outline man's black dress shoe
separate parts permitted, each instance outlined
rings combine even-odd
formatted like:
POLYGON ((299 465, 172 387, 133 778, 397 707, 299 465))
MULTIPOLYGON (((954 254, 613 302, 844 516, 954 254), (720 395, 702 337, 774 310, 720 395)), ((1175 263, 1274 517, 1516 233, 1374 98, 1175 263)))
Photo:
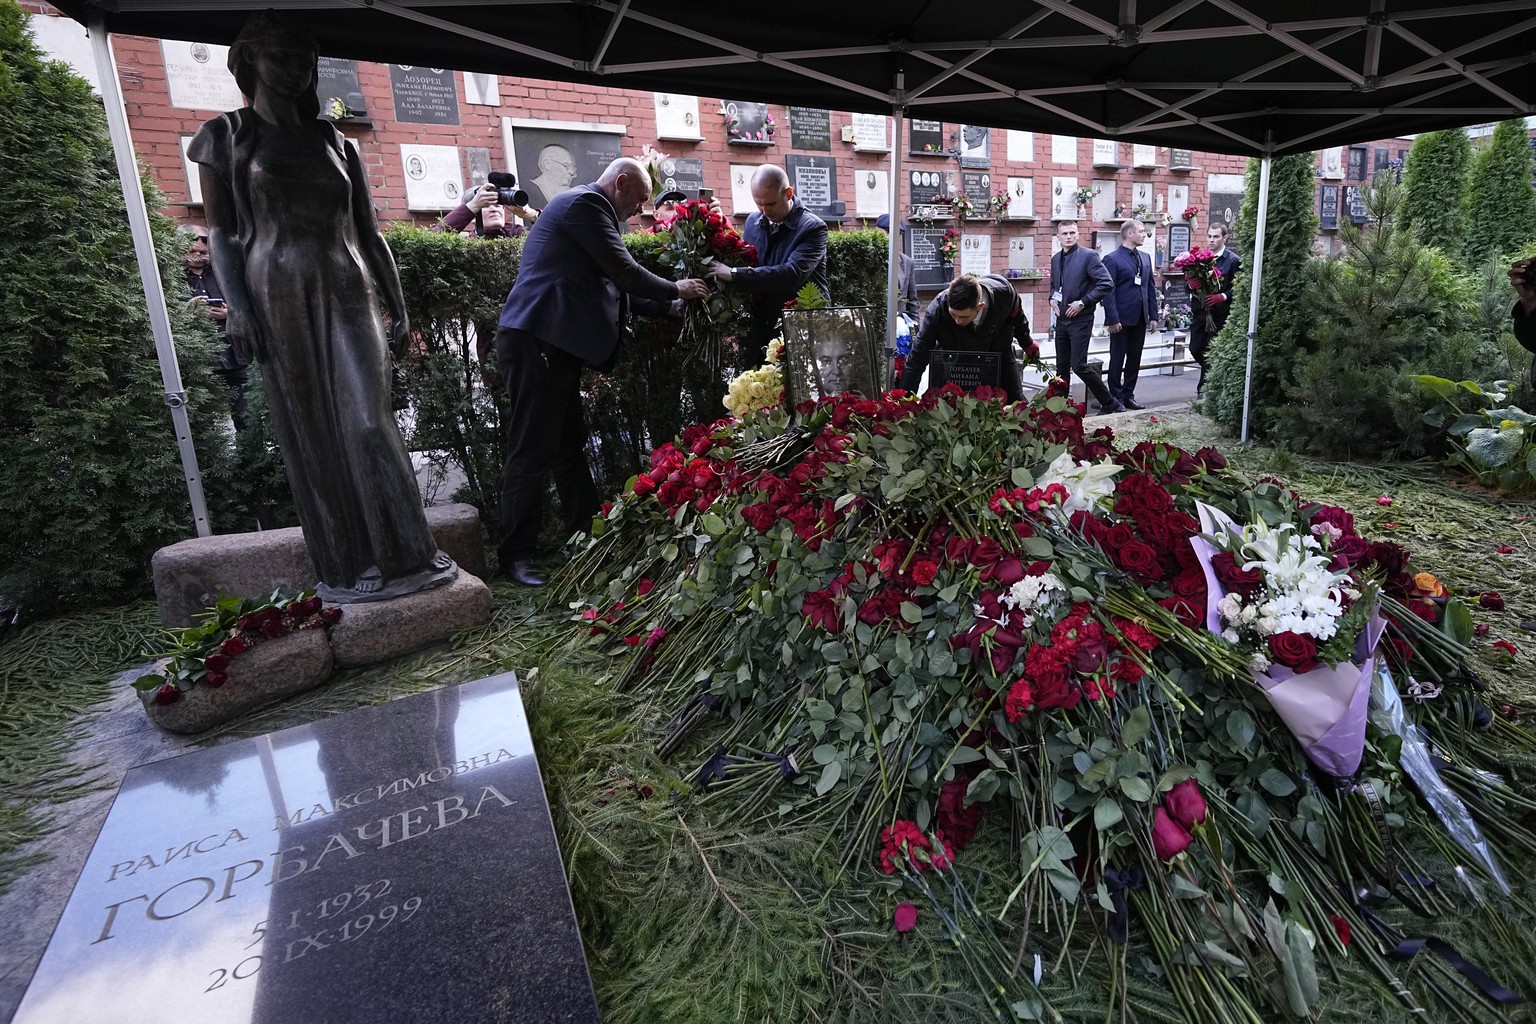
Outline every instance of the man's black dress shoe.
POLYGON ((1123 396, 1122 403, 1125 409, 1130 410, 1142 410, 1146 408, 1135 400, 1134 396, 1123 396))
POLYGON ((547 582, 546 578, 534 569, 530 560, 517 560, 504 573, 508 579, 527 587, 536 588, 545 586, 547 582))

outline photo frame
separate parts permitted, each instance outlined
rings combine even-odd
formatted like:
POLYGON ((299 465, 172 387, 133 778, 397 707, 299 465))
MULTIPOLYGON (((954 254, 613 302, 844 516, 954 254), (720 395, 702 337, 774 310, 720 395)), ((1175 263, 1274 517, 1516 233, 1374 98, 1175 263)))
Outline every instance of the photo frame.
POLYGON ((868 306, 786 310, 783 318, 784 352, 780 362, 784 372, 786 405, 793 409, 799 402, 850 392, 872 397, 881 394, 878 355, 868 306))

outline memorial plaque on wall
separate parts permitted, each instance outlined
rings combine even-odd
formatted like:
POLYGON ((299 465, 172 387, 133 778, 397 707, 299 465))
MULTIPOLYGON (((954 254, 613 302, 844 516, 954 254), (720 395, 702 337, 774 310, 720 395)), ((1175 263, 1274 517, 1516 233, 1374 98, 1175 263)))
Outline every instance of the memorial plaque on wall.
POLYGON ((769 114, 767 104, 749 101, 723 100, 724 113, 735 119, 735 126, 727 129, 727 140, 729 144, 764 144, 772 141, 766 130, 766 124, 769 114))
POLYGON ((1347 176, 1350 180, 1359 181, 1366 179, 1368 175, 1367 170, 1367 158, 1368 152, 1365 147, 1351 147, 1348 151, 1348 161, 1347 176))
POLYGON ((1170 167, 1175 168, 1190 168, 1194 166, 1193 157, 1193 151, 1185 149, 1170 149, 1170 167))
POLYGON ((985 173, 967 171, 962 173, 962 192, 977 205, 977 215, 986 213, 985 208, 991 197, 991 179, 989 174, 985 173))
POLYGON ((160 43, 171 106, 184 109, 223 111, 236 110, 245 104, 234 77, 227 69, 228 47, 210 44, 162 39, 160 43))
POLYGON ((890 147, 887 138, 888 118, 884 115, 852 113, 852 122, 856 151, 888 153, 890 147))
POLYGON ((991 142, 991 133, 989 128, 971 125, 964 125, 959 128, 960 148, 960 164, 962 168, 989 168, 991 164, 990 146, 991 142))
POLYGON ((330 1024, 600 1021, 516 678, 510 672, 129 769, 16 1015, 14 1024, 56 1024, 60 1021, 174 1024, 330 1024))
POLYGON ((835 158, 827 156, 804 156, 796 154, 790 154, 785 157, 785 168, 796 197, 812 212, 824 218, 843 215, 836 206, 838 200, 836 162, 835 158))
POLYGON ((965 234, 961 239, 959 273, 979 276, 991 273, 991 235, 980 234, 973 231, 965 234))
POLYGON ((1390 149, 1386 147, 1379 147, 1374 149, 1372 174, 1374 175, 1389 169, 1390 163, 1390 149))
POLYGON ((855 215, 862 218, 874 218, 884 214, 888 214, 890 209, 889 172, 885 170, 864 169, 855 172, 855 215))
POLYGON ((664 190, 678 189, 688 194, 689 198, 695 198, 700 189, 706 187, 703 160, 698 158, 677 158, 669 157, 662 160, 659 168, 663 176, 662 185, 664 190))
POLYGON ((1163 288, 1163 295, 1168 304, 1173 306, 1182 305, 1189 306, 1191 295, 1187 281, 1182 275, 1168 277, 1163 288))
POLYGON ((702 140, 698 98, 694 95, 657 92, 653 94, 653 107, 656 115, 658 139, 673 139, 683 141, 695 141, 702 140))
POLYGON ((1034 151, 1034 136, 1033 132, 1009 129, 1006 132, 1006 156, 1009 161, 1018 162, 1033 162, 1035 158, 1034 151))
POLYGON ((455 125, 460 124, 455 77, 451 70, 390 64, 389 70, 396 120, 409 123, 455 125))
POLYGON ((938 121, 910 120, 908 124, 909 130, 909 152, 915 154, 943 154, 946 148, 943 124, 938 121))
POLYGON ((1011 218, 1022 218, 1033 217, 1034 213, 1033 193, 1034 179, 1030 177, 1010 177, 1006 179, 1009 200, 1006 215, 1011 218))
POLYGON ((1339 186, 1333 185, 1322 185, 1319 190, 1319 228, 1326 230, 1332 230, 1338 228, 1339 194, 1339 186))
POLYGON ((1210 192, 1209 197, 1209 224, 1222 223, 1231 228, 1235 228, 1244 196, 1241 192, 1210 192))
POLYGON ((328 109, 335 103, 344 106, 350 116, 368 116, 367 103, 361 91, 355 60, 320 57, 317 62, 316 77, 316 94, 320 104, 321 116, 325 116, 328 109))
POLYGON ((471 189, 487 182, 489 172, 494 169, 491 163, 491 152, 489 148, 483 147, 468 147, 463 150, 468 185, 471 189))
POLYGON ((914 169, 908 172, 908 202, 914 205, 932 204, 941 196, 950 195, 949 172, 935 170, 931 171, 914 169))
POLYGON ((1191 232, 1188 224, 1171 224, 1168 229, 1168 242, 1167 251, 1170 255, 1170 261, 1183 253, 1190 251, 1191 245, 1191 232))
POLYGON ((1370 219, 1362 186, 1350 185, 1344 187, 1344 201, 1349 218, 1354 224, 1360 225, 1365 223, 1370 219))
POLYGON ((790 106, 788 110, 790 124, 792 148, 798 149, 830 152, 831 148, 831 122, 829 109, 790 106))
POLYGON ((463 188, 463 177, 458 148, 453 146, 401 144, 400 148, 408 210, 423 212, 441 212, 451 210, 459 204, 463 188))
POLYGON ((912 257, 914 280, 918 286, 930 288, 947 286, 952 273, 941 261, 939 247, 948 229, 941 227, 918 227, 913 225, 906 234, 907 243, 906 248, 907 254, 912 257))

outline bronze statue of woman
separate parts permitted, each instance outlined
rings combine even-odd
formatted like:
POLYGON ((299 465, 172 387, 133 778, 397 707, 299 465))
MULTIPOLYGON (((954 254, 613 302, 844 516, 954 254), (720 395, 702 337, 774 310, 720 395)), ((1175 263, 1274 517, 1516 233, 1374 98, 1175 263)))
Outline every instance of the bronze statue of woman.
POLYGON ((229 51, 229 66, 249 105, 204 123, 190 145, 189 157, 199 165, 212 259, 227 300, 226 338, 248 348, 259 362, 272 419, 322 597, 339 603, 376 600, 432 587, 453 580, 458 568, 436 545, 424 516, 416 479, 390 404, 391 356, 403 356, 409 337, 403 294, 393 258, 379 230, 358 149, 319 114, 315 89, 317 53, 313 42, 267 14, 250 18, 229 51), (381 319, 380 298, 390 314, 389 340, 381 319))

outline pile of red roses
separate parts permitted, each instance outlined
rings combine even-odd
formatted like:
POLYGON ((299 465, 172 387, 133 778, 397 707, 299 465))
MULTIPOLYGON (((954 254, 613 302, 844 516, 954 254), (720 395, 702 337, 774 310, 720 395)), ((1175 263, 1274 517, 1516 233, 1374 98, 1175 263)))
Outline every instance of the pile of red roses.
MULTIPOLYGON (((228 682, 228 673, 234 658, 266 642, 300 630, 320 628, 334 624, 343 616, 340 607, 324 608, 322 600, 315 595, 279 601, 238 617, 226 635, 204 654, 190 653, 174 656, 166 671, 167 676, 182 678, 179 671, 187 667, 186 662, 200 662, 202 671, 199 678, 191 678, 188 684, 199 681, 215 689, 228 682)), ((181 699, 183 691, 175 682, 167 681, 155 687, 153 702, 161 706, 173 704, 181 699)), ((141 677, 140 683, 150 679, 159 677, 141 677)), ((191 675, 197 676, 194 664, 191 675)))

